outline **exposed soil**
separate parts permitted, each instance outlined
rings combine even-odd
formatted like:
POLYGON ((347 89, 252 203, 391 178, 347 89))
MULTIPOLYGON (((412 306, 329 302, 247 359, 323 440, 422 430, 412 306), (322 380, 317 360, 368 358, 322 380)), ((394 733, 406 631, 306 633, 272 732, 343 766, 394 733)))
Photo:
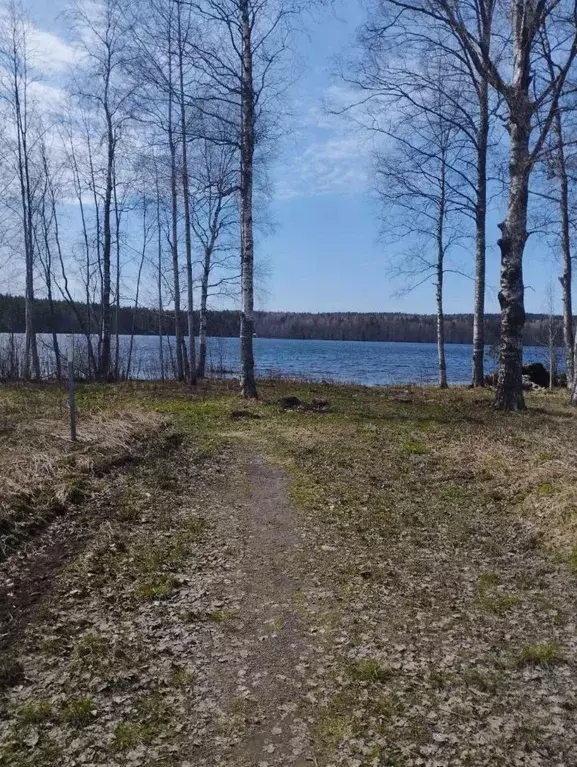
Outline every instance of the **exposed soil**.
MULTIPOLYGON (((51 514, 43 514, 42 518, 31 523, 27 533, 5 562, 0 562, 0 657, 8 657, 18 645, 26 627, 34 618, 37 611, 48 599, 57 582, 57 575, 86 545, 110 510, 107 506, 100 479, 114 484, 115 475, 137 465, 145 456, 149 459, 159 450, 169 452, 180 443, 180 437, 174 433, 158 435, 154 442, 144 440, 135 442, 131 452, 112 456, 107 460, 102 460, 83 477, 83 491, 75 493, 76 502, 63 503, 51 514)), ((0 674, 0 690, 3 685, 0 674)))
MULTIPOLYGON (((0 625, 2 629, 0 636, 0 653, 4 658, 16 647, 27 625, 33 618, 34 611, 43 601, 48 599, 55 584, 56 576, 62 568, 83 547, 89 532, 80 529, 69 517, 65 523, 52 525, 45 533, 30 543, 26 551, 13 555, 2 569, 0 577, 0 625)), ((0 677, 0 688, 3 683, 0 677)))
MULTIPOLYGON (((76 514, 59 519, 20 554, 9 559, 0 570, 5 596, 4 648, 11 643, 25 675, 12 677, 13 688, 5 700, 5 713, 12 718, 1 726, 5 746, 0 764, 103 764, 146 763, 153 757, 170 764, 174 751, 191 758, 194 765, 305 765, 311 753, 306 724, 297 714, 314 645, 305 635, 299 612, 303 544, 288 496, 288 476, 252 452, 236 451, 220 459, 201 462, 185 446, 178 455, 150 457, 130 475, 120 471, 108 477, 76 514), (182 520, 203 518, 208 532, 193 543, 194 555, 182 552, 169 600, 161 593, 134 604, 134 572, 122 573, 123 563, 114 562, 107 549, 117 547, 122 535, 121 553, 156 544, 153 536, 170 537, 182 520), (116 532, 121 502, 125 505, 131 481, 139 487, 154 487, 154 510, 139 517, 146 534, 122 520, 116 532), (61 712, 69 701, 88 700, 98 713, 94 721, 64 725, 61 712), (102 642, 114 653, 128 635, 134 650, 115 661, 97 655, 102 642), (154 698, 161 710, 150 712, 134 723, 134 710, 145 696, 154 698), (50 703, 46 721, 35 722, 37 701, 50 703), (172 689, 169 681, 160 679, 171 670, 186 681, 172 689), (124 719, 134 730, 117 746, 124 719), (87 677, 79 658, 90 659, 91 679, 87 677), (24 724, 17 719, 23 709, 34 721, 24 724), (103 573, 97 558, 104 557, 108 569, 103 573), (155 734, 154 743, 148 743, 147 731, 155 734), (115 694, 121 678, 122 695, 115 694)), ((156 577, 147 563, 142 579, 156 577)))
POLYGON ((304 679, 314 653, 301 616, 297 611, 297 598, 305 588, 302 572, 303 539, 298 531, 294 509, 288 498, 288 477, 285 471, 268 463, 254 452, 244 455, 237 470, 245 479, 245 493, 241 492, 239 510, 246 537, 246 546, 242 559, 242 575, 235 587, 243 589, 241 608, 244 619, 243 641, 246 658, 236 670, 238 677, 254 680, 253 692, 262 720, 248 738, 233 749, 230 763, 249 766, 255 764, 304 765, 309 751, 306 723, 294 714, 307 688, 304 679))

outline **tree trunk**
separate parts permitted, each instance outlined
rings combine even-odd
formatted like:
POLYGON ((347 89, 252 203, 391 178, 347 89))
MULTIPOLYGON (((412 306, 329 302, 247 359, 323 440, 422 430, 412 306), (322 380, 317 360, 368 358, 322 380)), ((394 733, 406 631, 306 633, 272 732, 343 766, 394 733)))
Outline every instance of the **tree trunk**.
POLYGON ((52 286, 53 280, 52 250, 50 243, 50 223, 47 216, 46 205, 46 198, 50 183, 48 179, 49 170, 45 154, 45 149, 43 147, 43 169, 45 176, 45 187, 42 195, 42 199, 40 211, 45 254, 44 265, 46 289, 52 328, 52 345, 54 354, 56 378, 60 380, 62 375, 59 344, 56 329, 56 316, 52 286))
POLYGON ((33 204, 29 165, 28 150, 26 143, 24 143, 24 164, 26 181, 27 199, 27 226, 29 243, 26 270, 26 283, 28 299, 27 304, 27 345, 29 353, 31 357, 33 374, 35 379, 39 380, 41 375, 34 317, 35 311, 34 280, 34 253, 33 234, 34 228, 32 209, 33 204))
POLYGON ((556 364, 555 341, 554 323, 555 319, 553 313, 551 313, 549 319, 549 329, 548 348, 549 354, 549 390, 552 391, 554 387, 554 383, 556 374, 556 364))
MULTIPOLYGON (((52 343, 55 361, 55 371, 57 380, 61 380, 62 376, 60 353, 58 338, 53 324, 52 337, 52 343)), ((51 280, 47 285, 47 296, 49 304, 49 312, 53 323, 55 323, 56 319, 51 283, 51 280)))
POLYGON ((439 382, 440 388, 448 388, 446 369, 445 344, 444 323, 443 300, 443 270, 441 265, 437 271, 436 299, 437 309, 437 336, 438 358, 439 382))
MULTIPOLYGON (((18 159, 18 173, 20 185, 22 208, 22 216, 25 252, 25 352, 23 376, 27 379, 31 377, 31 370, 36 379, 40 379, 40 368, 34 318, 34 258, 32 200, 28 153, 27 130, 28 117, 27 112, 26 86, 24 86, 23 106, 21 102, 20 87, 17 70, 17 52, 14 46, 14 104, 16 119, 18 159)), ((12 43, 16 46, 16 40, 12 43)))
POLYGON ((495 402, 496 409, 507 411, 525 410, 522 383, 523 333, 525 319, 523 274, 522 265, 524 248, 527 238, 527 209, 528 201, 530 112, 526 103, 517 103, 515 110, 510 106, 511 115, 509 123, 510 132, 509 196, 505 221, 499 225, 502 235, 498 242, 501 252, 501 273, 499 299, 501 310, 499 370, 495 402))
MULTIPOLYGON (((571 397, 570 401, 573 406, 577 407, 577 376, 574 376, 573 382, 571 390, 571 397)), ((573 360, 574 370, 577 370, 577 336, 576 334, 574 344, 574 353, 573 360)))
POLYGON ((181 3, 177 2, 179 89, 182 153, 182 177, 186 264, 187 286, 187 314, 188 336, 188 381, 190 385, 196 385, 196 356, 195 352, 193 274, 192 255, 190 197, 188 158, 188 135, 186 117, 184 77, 184 58, 181 19, 181 3))
POLYGON ((479 87, 479 104, 480 108, 479 123, 477 134, 477 196, 475 208, 476 240, 474 309, 473 324, 473 364, 472 387, 484 387, 484 364, 485 342, 484 326, 486 274, 486 224, 487 188, 486 170, 489 126, 488 101, 488 84, 486 78, 482 78, 479 87))
POLYGON ((563 338, 567 377, 567 386, 571 392, 575 372, 574 367, 573 350, 574 342, 572 300, 572 272, 568 192, 568 181, 565 158, 561 118, 559 111, 556 112, 554 127, 558 142, 558 150, 557 155, 560 190, 561 251, 563 270, 560 280, 562 288, 563 318, 563 338))
POLYGON ((25 300, 25 349, 24 378, 29 379, 32 373, 35 379, 40 379, 40 369, 36 336, 35 327, 35 305, 34 288, 33 265, 33 258, 31 254, 26 254, 26 277, 25 300))
MULTIPOLYGON (((171 174, 171 222, 172 226, 171 245, 174 289, 176 374, 177 380, 184 380, 183 342, 180 319, 180 281, 178 251, 178 202, 177 179, 176 143, 174 135, 173 111, 172 76, 172 64, 171 54, 169 53, 168 71, 170 88, 168 106, 168 136, 170 156, 171 174)), ((169 52, 172 46, 169 39, 169 52)))
POLYGON ((140 288, 143 268, 146 255, 145 251, 143 251, 137 275, 136 290, 130 339, 125 371, 124 376, 127 381, 130 376, 135 334, 136 318, 139 305, 140 288))
POLYGON ((157 257, 158 275, 157 284, 158 306, 159 311, 158 326, 159 357, 161 372, 161 381, 165 380, 164 362, 163 329, 163 309, 162 286, 162 232, 159 183, 157 166, 155 167, 156 177, 155 175, 156 187, 156 207, 157 229, 158 238, 157 241, 157 257))
POLYGON ((116 269, 115 282, 115 343, 114 366, 114 377, 117 381, 120 376, 120 337, 119 330, 120 308, 120 275, 121 271, 120 262, 120 224, 121 216, 118 202, 116 176, 114 176, 114 186, 113 184, 114 196, 115 230, 116 269))
MULTIPOLYGON (((69 290, 68 282, 59 235, 58 218, 56 214, 56 198, 51 185, 51 200, 54 212, 55 226, 55 236, 64 285, 64 293, 77 318, 86 338, 89 361, 88 378, 92 380, 92 375, 98 375, 98 370, 92 340, 92 309, 90 297, 90 277, 91 267, 89 238, 83 200, 83 191, 72 138, 71 139, 71 147, 70 158, 73 174, 74 185, 81 219, 85 254, 85 264, 86 274, 84 288, 86 311, 86 322, 84 323, 69 290)), ((97 243, 99 239, 99 230, 97 226, 97 243)))
POLYGON ((105 107, 107 123, 107 157, 106 182, 103 217, 103 256, 102 261, 103 265, 101 299, 101 346, 99 372, 100 379, 106 382, 110 373, 111 353, 111 262, 112 243, 111 215, 113 188, 114 158, 114 139, 112 123, 107 107, 105 107))
POLYGON ((199 318, 199 350, 197 374, 199 378, 204 378, 206 374, 207 340, 207 312, 208 290, 208 284, 210 273, 211 252, 209 247, 205 247, 205 252, 201 285, 200 315, 199 318))
POLYGON ((444 240, 445 200, 445 159, 443 155, 440 176, 440 195, 437 228, 437 252, 436 275, 436 292, 437 326, 438 371, 439 383, 440 389, 448 388, 446 369, 443 298, 444 264, 444 240))
MULTIPOLYGON (((90 180, 90 187, 92 192, 94 209, 96 236, 95 240, 96 248, 96 261, 100 283, 101 294, 102 294, 103 276, 102 253, 103 249, 100 206, 97 191, 96 177, 91 140, 89 131, 87 129, 86 138, 86 145, 89 164, 90 180)), ((99 378, 100 372, 100 363, 102 356, 102 342, 103 338, 102 329, 102 307, 100 307, 100 314, 95 316, 93 323, 94 327, 98 327, 96 356, 98 360, 98 368, 95 369, 95 376, 99 378)), ((87 273, 86 293, 87 295, 87 307, 90 313, 89 316, 92 316, 92 307, 90 297, 90 286, 89 282, 90 268, 90 244, 88 243, 87 257, 86 261, 87 273)), ((85 237, 89 236, 87 229, 85 228, 85 237)))
POLYGON ((241 235, 241 307, 240 320, 241 390, 244 398, 257 398, 257 392, 254 368, 253 340, 254 330, 254 244, 253 221, 253 165, 255 142, 255 98, 253 78, 252 45, 249 0, 240 0, 242 23, 242 68, 241 101, 242 105, 241 126, 240 213, 241 235))

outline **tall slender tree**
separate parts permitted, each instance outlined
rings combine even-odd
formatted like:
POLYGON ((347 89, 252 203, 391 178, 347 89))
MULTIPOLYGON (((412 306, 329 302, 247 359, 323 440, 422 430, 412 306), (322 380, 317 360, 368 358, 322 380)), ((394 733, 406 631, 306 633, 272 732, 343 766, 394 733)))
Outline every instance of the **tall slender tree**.
POLYGON ((238 284, 238 269, 234 252, 237 247, 237 237, 232 233, 238 228, 238 215, 235 197, 238 190, 234 149, 226 145, 219 145, 201 138, 194 156, 194 180, 192 225, 201 251, 200 261, 201 265, 199 317, 199 348, 197 372, 199 378, 204 378, 206 372, 207 350, 207 326, 209 293, 229 291, 238 284))
MULTIPOLYGON (((558 239, 562 268, 560 279, 563 311, 563 343, 568 387, 571 392, 575 373, 572 286, 573 271, 572 264, 571 231, 572 221, 570 186, 570 174, 567 162, 571 144, 574 143, 575 126, 574 121, 574 97, 572 92, 569 97, 561 97, 554 115, 551 133, 548 138, 545 156, 545 166, 549 182, 553 182, 552 194, 555 200, 558 216, 554 216, 554 229, 558 239)), ((540 37, 550 81, 554 83, 556 75, 556 62, 545 30, 540 37)))
POLYGON ((10 0, 0 42, 1 71, 0 80, 3 98, 9 108, 10 119, 15 137, 14 163, 20 198, 20 210, 24 256, 25 292, 25 345, 23 374, 25 378, 40 378, 40 364, 36 337, 34 272, 35 268, 35 200, 36 180, 33 165, 33 148, 38 136, 34 137, 35 122, 34 105, 29 92, 34 79, 30 54, 30 27, 21 5, 15 0, 10 0))
MULTIPOLYGON (((102 189, 102 233, 102 272, 100 296, 100 332, 98 374, 103 381, 111 375, 112 303, 112 261, 114 242, 114 203, 116 188, 119 144, 128 122, 132 119, 131 108, 135 87, 126 77, 126 57, 129 33, 121 3, 117 0, 84 0, 73 7, 71 17, 83 54, 82 64, 77 74, 75 90, 79 98, 91 111, 93 129, 98 132, 96 141, 103 146, 102 189)), ((94 177, 94 192, 96 196, 96 181, 94 177)), ((97 209, 100 203, 96 200, 97 209)))
POLYGON ((438 381, 441 388, 448 386, 445 347, 445 321, 443 305, 445 275, 451 268, 447 261, 450 251, 462 240, 463 193, 464 183, 460 166, 460 156, 463 145, 458 126, 453 118, 454 106, 437 90, 429 94, 430 103, 421 102, 417 105, 399 105, 400 117, 389 129, 387 146, 379 156, 377 164, 377 190, 384 209, 384 228, 389 237, 392 232, 400 247, 394 258, 396 264, 393 273, 408 280, 409 290, 432 279, 435 287, 438 365, 438 381))
POLYGON ((240 339, 240 383, 243 397, 257 398, 253 344, 254 328, 254 274, 255 252, 254 221, 255 169, 258 165, 259 151, 270 137, 270 129, 279 105, 278 96, 283 87, 279 66, 287 52, 291 30, 290 19, 312 3, 295 0, 279 3, 274 0, 190 0, 201 30, 193 46, 199 84, 196 107, 208 121, 208 127, 218 126, 210 138, 219 143, 227 143, 236 148, 239 173, 240 268, 241 278, 240 339))
POLYGON ((492 36, 498 34, 499 46, 494 49, 489 48, 483 32, 485 20, 491 18, 492 0, 484 0, 474 3, 445 0, 382 0, 382 7, 390 9, 391 24, 437 27, 441 33, 450 33, 459 49, 465 51, 475 70, 499 95, 504 102, 509 139, 509 172, 507 188, 507 213, 500 227, 501 273, 499 299, 501 307, 501 333, 498 381, 494 407, 504 410, 520 410, 525 408, 522 387, 522 365, 523 331, 525 319, 523 271, 523 256, 528 234, 527 224, 529 185, 532 171, 553 123, 560 96, 577 53, 577 15, 573 0, 562 0, 552 3, 528 0, 512 1, 499 8, 499 17, 493 19, 492 36), (553 81, 549 78, 540 46, 540 36, 545 29, 556 42, 554 48, 556 71, 553 81))
POLYGON ((172 274, 172 299, 175 315, 174 323, 176 375, 179 380, 185 380, 189 368, 181 321, 181 274, 180 253, 181 231, 180 227, 182 187, 187 184, 186 175, 182 175, 183 163, 183 140, 187 144, 186 103, 183 99, 185 55, 182 23, 179 19, 182 9, 179 0, 141 0, 131 6, 132 49, 131 78, 143 84, 139 102, 140 119, 147 126, 150 133, 148 140, 158 152, 157 157, 162 157, 166 152, 166 162, 156 165, 157 170, 164 175, 169 203, 170 217, 168 236, 171 254, 172 274), (182 89, 180 79, 181 63, 183 72, 182 89))
MULTIPOLYGON (((355 113, 371 131, 381 135, 385 131, 391 110, 396 110, 398 103, 411 105, 435 113, 436 99, 431 100, 431 94, 438 93, 442 103, 451 105, 451 120, 467 150, 461 158, 461 166, 467 189, 461 189, 462 196, 467 198, 466 206, 474 226, 475 250, 475 281, 473 319, 473 361, 472 386, 484 386, 484 324, 486 268, 486 226, 488 191, 488 156, 491 122, 497 103, 496 99, 491 99, 487 76, 479 74, 461 45, 455 46, 454 35, 434 24, 424 28, 405 22, 385 3, 376 3, 359 35, 360 53, 341 73, 346 82, 353 85, 359 95, 344 111, 355 109, 355 113), (444 73, 439 77, 436 68, 424 64, 441 60, 444 73)), ((490 51, 493 3, 487 2, 487 14, 483 16, 480 33, 490 51)))
POLYGON ((192 248, 192 233, 188 149, 189 139, 187 101, 190 101, 190 95, 185 88, 185 53, 191 28, 191 10, 189 5, 184 12, 182 0, 176 0, 176 37, 178 80, 177 94, 180 114, 182 200, 184 219, 187 295, 188 356, 188 382, 192 385, 196 385, 196 354, 195 349, 193 265, 192 248))

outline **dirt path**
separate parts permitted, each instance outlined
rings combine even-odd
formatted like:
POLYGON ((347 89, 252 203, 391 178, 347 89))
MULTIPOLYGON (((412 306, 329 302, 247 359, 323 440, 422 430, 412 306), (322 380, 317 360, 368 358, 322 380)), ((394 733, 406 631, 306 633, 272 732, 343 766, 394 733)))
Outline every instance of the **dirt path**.
MULTIPOLYGON (((0 582, 7 594, 16 578, 21 605, 27 592, 22 580, 40 561, 52 582, 39 590, 37 577, 30 578, 30 596, 35 608, 19 613, 13 658, 19 669, 5 695, 0 726, 0 764, 15 767, 85 764, 96 765, 151 764, 256 767, 311 764, 312 758, 307 727, 299 708, 309 688, 316 643, 301 621, 308 587, 301 577, 307 554, 288 496, 288 475, 253 452, 236 451, 223 458, 199 463, 193 450, 185 446, 174 455, 157 457, 129 473, 119 473, 108 480, 98 504, 107 512, 60 557, 70 526, 60 520, 26 554, 1 565, 0 582), (59 554, 50 564, 45 561, 51 550, 59 554)), ((81 517, 72 526, 81 529, 81 517)))
MULTIPOLYGON (((303 593, 302 566, 305 553, 302 539, 297 529, 294 509, 288 499, 288 477, 282 469, 272 466, 254 451, 242 455, 236 469, 241 493, 235 491, 238 520, 245 543, 228 599, 236 601, 243 623, 235 628, 241 645, 236 660, 226 666, 224 676, 236 678, 237 691, 244 695, 259 714, 254 718, 255 728, 247 732, 233 749, 226 763, 238 765, 305 765, 308 752, 308 741, 305 722, 295 714, 306 688, 306 677, 314 651, 299 612, 299 596, 303 593)), ((214 764, 213 754, 205 756, 206 764, 214 764)), ((224 685, 225 695, 234 696, 230 686, 224 685)))

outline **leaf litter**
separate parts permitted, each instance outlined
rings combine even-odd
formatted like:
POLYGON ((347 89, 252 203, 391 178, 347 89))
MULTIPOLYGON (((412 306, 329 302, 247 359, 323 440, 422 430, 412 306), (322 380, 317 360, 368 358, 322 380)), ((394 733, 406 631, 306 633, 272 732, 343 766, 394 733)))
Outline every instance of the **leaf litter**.
MULTIPOLYGON (((155 455, 129 472, 120 471, 93 493, 101 512, 93 530, 55 579, 50 592, 19 637, 14 657, 19 669, 5 695, 0 765, 178 765, 374 767, 381 765, 577 765, 575 674, 577 643, 574 609, 577 587, 569 558, 542 542, 558 540, 546 508, 551 494, 540 493, 544 447, 569 444, 572 425, 547 415, 496 422, 484 403, 462 393, 445 395, 414 390, 408 404, 389 393, 332 387, 325 392, 334 407, 321 421, 314 413, 279 414, 276 403, 287 387, 270 384, 254 419, 243 419, 238 432, 227 434, 229 448, 200 458, 192 435, 171 455, 155 455), (496 465, 512 466, 513 454, 527 463, 522 473, 506 486, 496 465), (539 484, 532 491, 531 462, 540 467, 539 484), (403 448, 418 443, 427 449, 416 451, 403 448)), ((559 465, 554 463, 555 483, 561 483, 559 465)), ((556 504, 553 518, 566 518, 556 504)), ((319 394, 312 386, 300 398, 319 394)))

